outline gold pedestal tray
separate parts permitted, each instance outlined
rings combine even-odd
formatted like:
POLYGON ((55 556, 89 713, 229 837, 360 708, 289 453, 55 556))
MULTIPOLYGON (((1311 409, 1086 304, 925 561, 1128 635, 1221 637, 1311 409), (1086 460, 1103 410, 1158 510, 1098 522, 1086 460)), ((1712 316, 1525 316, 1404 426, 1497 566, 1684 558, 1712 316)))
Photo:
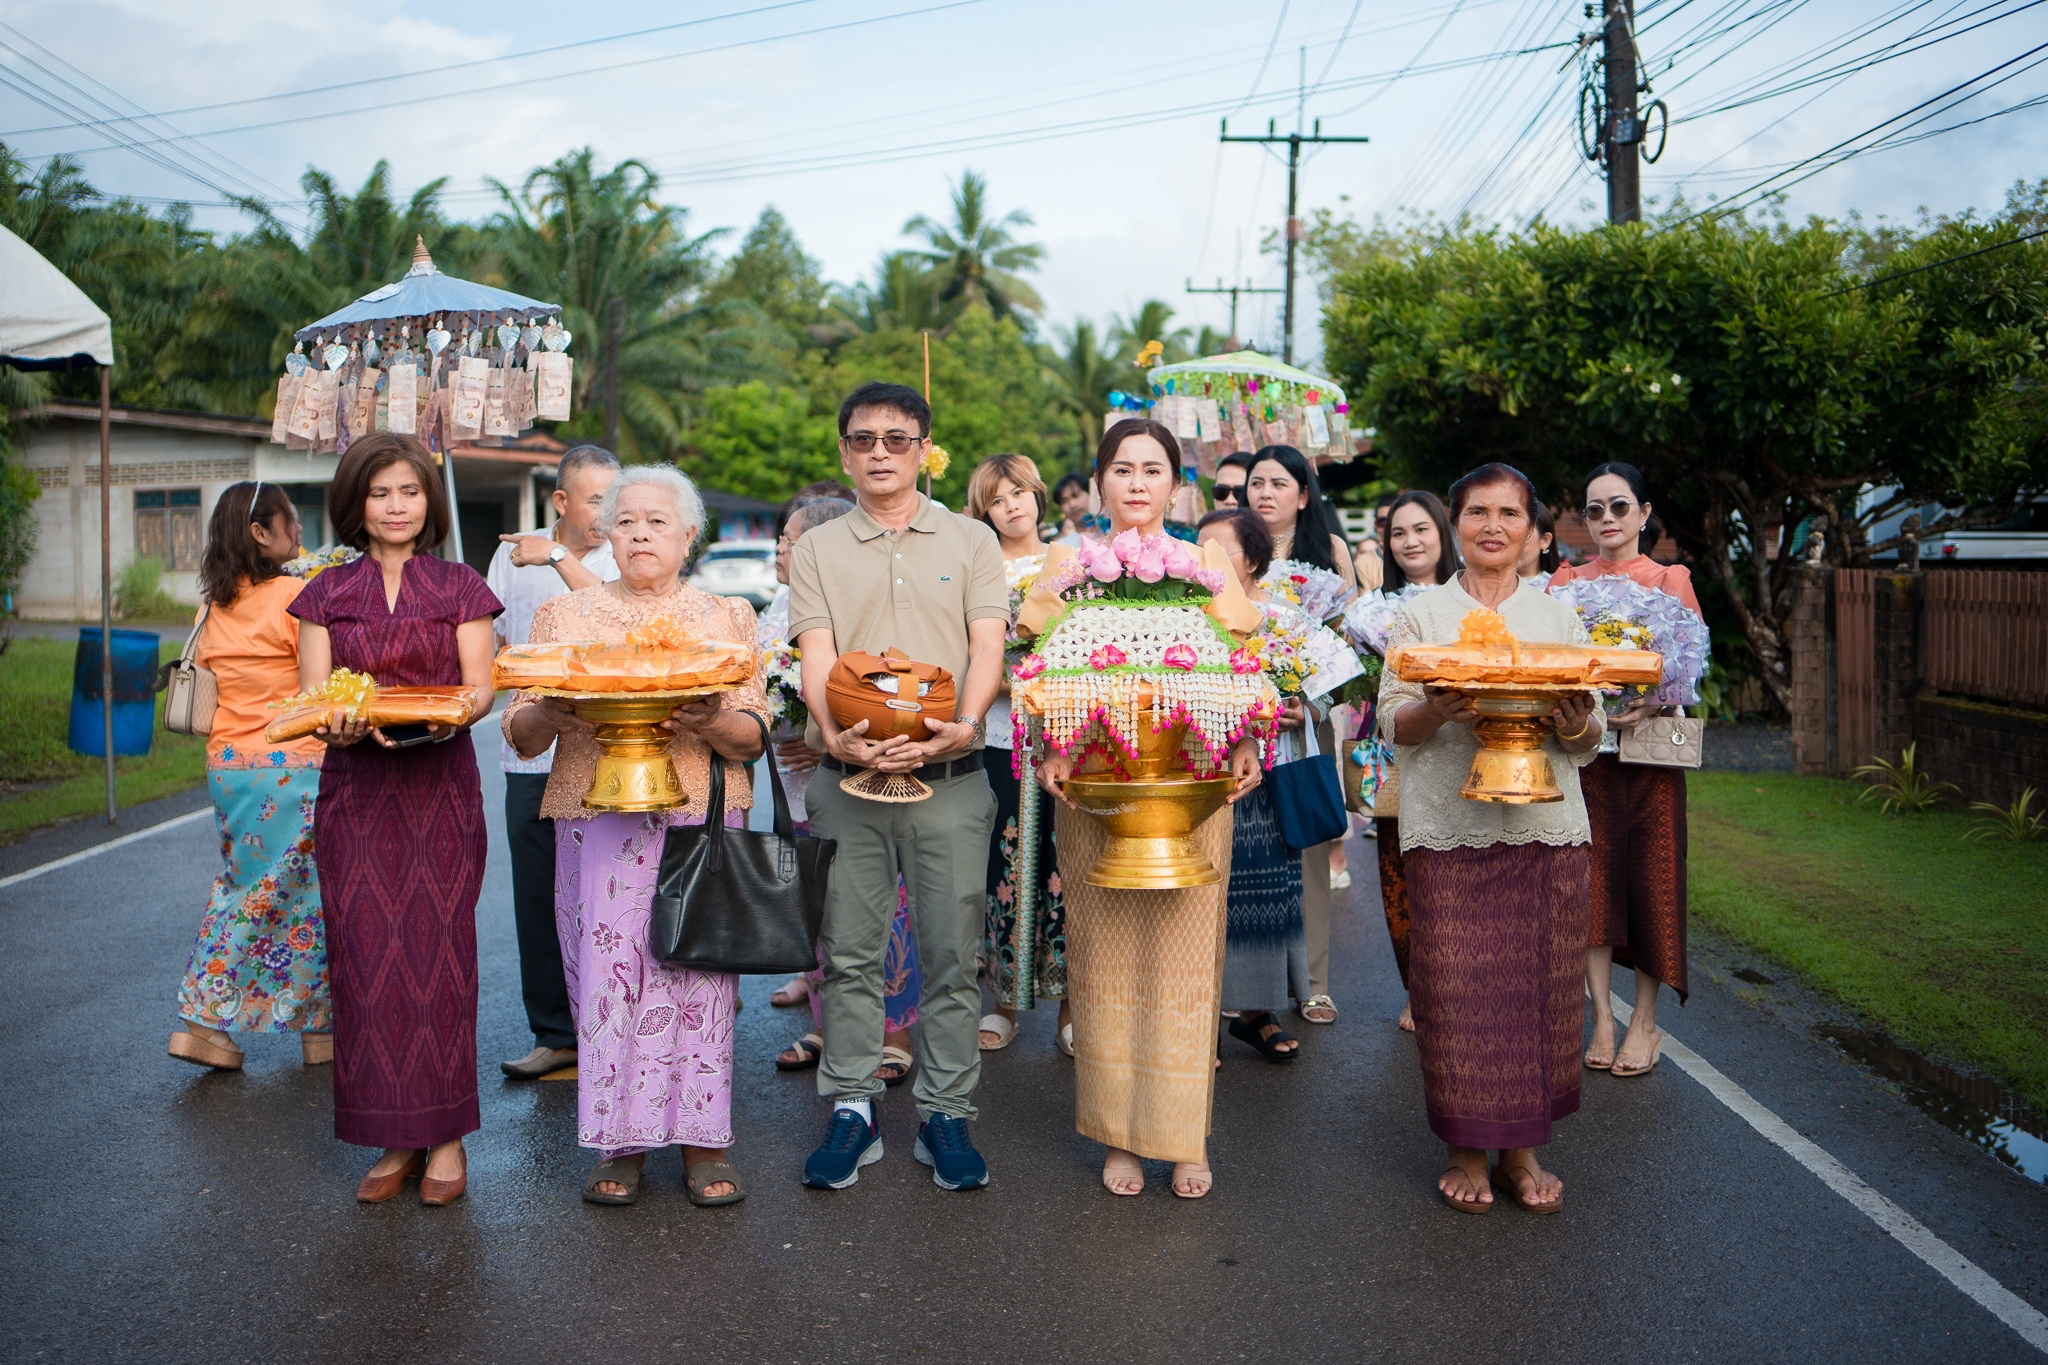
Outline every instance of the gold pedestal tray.
POLYGON ((1542 721, 1554 711, 1561 697, 1571 690, 1512 684, 1474 684, 1454 685, 1471 698, 1481 717, 1474 728, 1480 744, 1460 793, 1465 799, 1508 804, 1537 804, 1564 800, 1542 745, 1554 732, 1542 721))
POLYGON ((579 717, 593 725, 599 753, 590 787, 582 803, 590 810, 632 813, 680 808, 688 799, 667 751, 675 732, 660 728, 679 701, 730 691, 732 684, 657 692, 582 693, 553 689, 533 689, 533 694, 567 701, 579 717))
POLYGON ((1065 793, 1080 810, 1102 822, 1110 840, 1083 879, 1090 885, 1114 889, 1175 889, 1212 885, 1222 880, 1222 874, 1191 840, 1192 832, 1223 806, 1235 783, 1232 778, 1157 780, 1121 780, 1109 775, 1074 776, 1065 783, 1065 793))

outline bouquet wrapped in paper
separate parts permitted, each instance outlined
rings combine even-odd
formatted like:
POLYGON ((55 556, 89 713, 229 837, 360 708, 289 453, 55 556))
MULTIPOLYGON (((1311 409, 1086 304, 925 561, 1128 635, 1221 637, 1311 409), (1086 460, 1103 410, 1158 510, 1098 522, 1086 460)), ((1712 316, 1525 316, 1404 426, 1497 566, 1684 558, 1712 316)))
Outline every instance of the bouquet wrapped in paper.
POLYGON ((762 650, 761 665, 775 733, 781 739, 800 737, 808 723, 808 709, 802 695, 801 650, 784 639, 778 638, 769 642, 762 650))
POLYGON ((706 640, 693 636, 671 618, 661 616, 614 642, 555 642, 510 646, 498 652, 493 665, 493 687, 500 689, 542 689, 583 695, 675 692, 733 687, 750 680, 761 663, 754 647, 721 640, 706 640))
POLYGON ((1259 583, 1269 591, 1300 607, 1314 622, 1325 623, 1340 619, 1355 596, 1354 590, 1337 573, 1297 560, 1275 560, 1259 583))
POLYGON ((1619 574, 1602 574, 1595 577, 1571 581, 1552 588, 1551 595, 1575 608, 1596 643, 1627 644, 1662 655, 1662 676, 1641 690, 1656 705, 1691 705, 1699 702, 1698 685, 1709 663, 1710 635, 1705 620, 1674 596, 1619 574))
POLYGON ((347 720, 359 720, 373 726, 420 724, 465 725, 473 716, 473 693, 462 685, 379 686, 371 676, 337 667, 319 689, 270 704, 282 713, 266 727, 265 740, 275 743, 308 736, 321 727, 337 725, 347 720))

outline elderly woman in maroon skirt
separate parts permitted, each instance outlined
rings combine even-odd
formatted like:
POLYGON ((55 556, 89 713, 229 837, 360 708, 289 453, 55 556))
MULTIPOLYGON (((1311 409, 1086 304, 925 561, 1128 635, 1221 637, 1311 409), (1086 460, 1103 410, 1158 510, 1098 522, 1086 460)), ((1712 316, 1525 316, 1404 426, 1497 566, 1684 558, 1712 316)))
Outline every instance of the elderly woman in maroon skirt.
MULTIPOLYGON (((315 732, 330 745, 315 817, 315 838, 325 899, 335 1020, 334 1131, 342 1141, 385 1149, 356 1190, 362 1202, 387 1201, 417 1174, 423 1204, 447 1205, 467 1188, 463 1137, 480 1127, 476 1064, 478 976, 474 914, 487 852, 477 764, 466 728, 429 727, 431 741, 414 745, 354 721, 315 732)), ((491 709, 492 625, 502 606, 473 568, 422 553, 446 538, 450 508, 426 449, 412 436, 378 432, 350 445, 329 489, 328 508, 339 538, 365 551, 361 559, 318 575, 288 608, 300 621, 300 682, 317 689, 336 667, 365 673, 384 685, 462 685, 471 689, 476 716, 491 709)))
MULTIPOLYGON (((1548 721, 1554 732, 1545 744, 1563 800, 1526 806, 1465 800, 1459 794, 1477 744, 1471 699, 1455 689, 1401 682, 1390 667, 1383 675, 1378 711, 1382 733, 1395 747, 1401 782, 1400 842, 1411 895, 1412 937, 1409 983, 1430 1128, 1450 1149, 1437 1185, 1443 1202, 1463 1213, 1489 1212, 1495 1185, 1531 1212, 1554 1213, 1563 1206, 1563 1184, 1538 1164, 1535 1149, 1549 1142, 1553 1123, 1578 1108, 1589 828, 1577 773, 1599 744, 1603 725, 1590 693, 1567 696, 1548 721), (1501 1155, 1489 1171, 1489 1150, 1501 1155)), ((1452 485, 1449 510, 1465 566, 1453 580, 1405 602, 1389 634, 1389 646, 1455 641, 1466 614, 1483 609, 1500 613, 1513 635, 1532 641, 1584 642, 1587 635, 1574 610, 1518 578, 1518 559, 1534 528, 1537 498, 1529 479, 1509 466, 1491 463, 1452 485)))

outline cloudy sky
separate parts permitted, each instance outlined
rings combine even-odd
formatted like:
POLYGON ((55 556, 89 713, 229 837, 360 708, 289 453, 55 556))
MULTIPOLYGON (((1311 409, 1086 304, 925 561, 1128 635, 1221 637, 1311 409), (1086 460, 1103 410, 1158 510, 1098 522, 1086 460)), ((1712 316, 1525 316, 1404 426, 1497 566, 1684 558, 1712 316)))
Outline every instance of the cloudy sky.
MULTIPOLYGON (((298 178, 310 164, 353 186, 383 157, 403 190, 447 174, 450 213, 481 216, 495 203, 489 186, 582 145, 649 163, 698 229, 747 226, 767 203, 780 208, 833 279, 863 276, 913 213, 944 211, 949 182, 967 167, 987 174, 998 209, 1027 208, 1048 254, 1039 282, 1052 324, 1128 311, 1150 296, 1168 300, 1186 322, 1226 323, 1224 300, 1183 293, 1184 282, 1277 284, 1280 268, 1257 245, 1284 218, 1285 164, 1262 147, 1218 143, 1221 119, 1237 133, 1321 119, 1323 132, 1372 140, 1323 148, 1304 164, 1302 204, 1357 214, 1466 213, 1514 227, 1536 216, 1585 223, 1604 213, 1603 189, 1577 150, 1582 0, 1154 0, 724 0, 702 5, 504 0, 486 6, 296 5, 220 0, 13 0, 0 11, 0 139, 24 157, 76 154, 105 191, 194 203, 207 226, 243 225, 227 194, 259 194, 300 220, 298 178)), ((1918 211, 1995 210, 2014 179, 2043 173, 2048 124, 2048 7, 2038 0, 1647 0, 1636 16, 1646 74, 1672 114, 1667 150, 1645 174, 1645 193, 1699 202, 1785 183, 1789 211, 1910 218, 1918 211)), ((1278 350, 1277 297, 1246 299, 1241 331, 1278 350)))

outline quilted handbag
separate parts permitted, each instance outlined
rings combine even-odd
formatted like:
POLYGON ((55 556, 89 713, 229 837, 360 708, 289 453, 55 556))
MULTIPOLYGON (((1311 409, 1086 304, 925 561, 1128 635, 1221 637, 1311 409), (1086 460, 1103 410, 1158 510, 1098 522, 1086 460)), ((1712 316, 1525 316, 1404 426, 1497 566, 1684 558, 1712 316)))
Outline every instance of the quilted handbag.
POLYGON ((1704 721, 1683 715, 1650 717, 1617 734, 1617 751, 1620 762, 1625 763, 1695 769, 1701 767, 1704 721))
POLYGON ((829 871, 836 849, 836 841, 795 835, 788 798, 771 756, 767 756, 775 808, 771 832, 750 832, 725 826, 725 762, 713 756, 704 825, 670 827, 665 834, 658 879, 652 903, 651 947, 656 956, 672 964, 714 973, 776 973, 812 970, 817 964, 815 943, 821 926, 829 871))
POLYGON ((185 735, 209 736, 218 703, 217 678, 213 671, 197 665, 193 658, 197 640, 210 610, 210 602, 202 612, 178 659, 162 665, 152 691, 167 690, 162 722, 169 732, 185 735))

